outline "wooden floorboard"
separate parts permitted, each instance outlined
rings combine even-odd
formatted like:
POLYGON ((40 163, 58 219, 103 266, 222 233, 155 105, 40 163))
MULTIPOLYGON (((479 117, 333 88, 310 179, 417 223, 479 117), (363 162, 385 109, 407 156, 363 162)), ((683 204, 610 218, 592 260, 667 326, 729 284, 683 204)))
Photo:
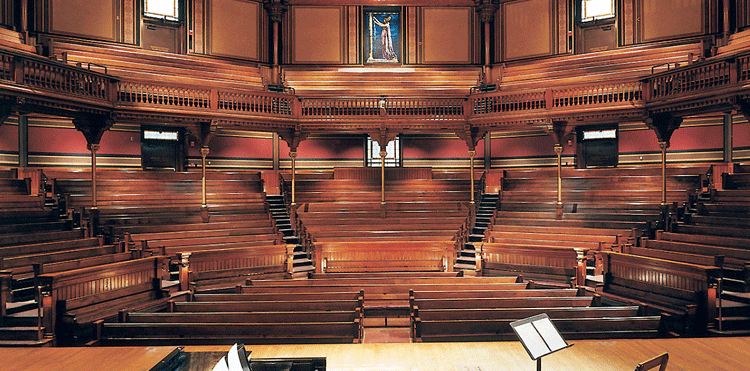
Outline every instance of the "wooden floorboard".
MULTIPOLYGON (((415 370, 527 371, 536 369, 536 365, 518 342, 489 342, 483 343, 365 344, 313 345, 252 345, 246 347, 255 358, 300 357, 326 357, 328 371, 415 370)), ((750 363, 750 338, 746 337, 730 338, 590 340, 573 341, 574 346, 543 358, 542 370, 571 371, 632 371, 639 362, 665 352, 670 354, 667 370, 672 371, 690 370, 699 371, 745 371, 750 363)), ((3 370, 54 370, 63 371, 95 369, 114 371, 148 370, 175 347, 140 347, 122 348, 86 347, 82 348, 0 348, 0 357, 3 370)), ((184 351, 226 351, 229 347, 213 346, 207 347, 187 346, 184 351)))

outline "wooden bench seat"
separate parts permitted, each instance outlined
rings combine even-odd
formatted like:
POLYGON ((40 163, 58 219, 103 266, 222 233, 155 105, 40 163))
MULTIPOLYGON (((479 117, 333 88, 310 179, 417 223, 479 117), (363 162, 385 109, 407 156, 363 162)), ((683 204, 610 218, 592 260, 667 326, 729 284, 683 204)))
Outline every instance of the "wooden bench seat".
POLYGON ((374 241, 370 242, 334 242, 316 243, 314 252, 316 273, 331 272, 398 271, 451 271, 456 255, 454 242, 430 241, 406 241, 399 243, 385 241, 379 242, 374 241))
POLYGON ((601 252, 604 259, 605 283, 602 295, 609 294, 632 303, 647 303, 650 312, 663 313, 674 318, 671 331, 689 334, 699 334, 704 332, 714 312, 712 297, 716 294, 709 290, 709 283, 712 277, 720 277, 720 271, 717 267, 704 266, 661 259, 613 252, 601 252))
POLYGON ((139 79, 143 81, 174 82, 185 84, 185 78, 197 85, 202 81, 203 87, 207 84, 228 88, 247 89, 248 86, 262 89, 264 84, 258 66, 232 62, 228 60, 195 55, 184 55, 156 52, 119 45, 98 45, 91 43, 75 42, 59 39, 48 41, 51 54, 56 55, 66 54, 69 63, 94 63, 107 67, 107 73, 128 79, 139 79), (184 65, 191 65, 191 71, 186 75, 184 65))
POLYGON ((2 27, 0 27, 0 46, 12 49, 19 52, 37 54, 37 49, 35 45, 26 44, 24 34, 2 27))
POLYGON ((356 321, 345 321, 341 322, 305 322, 251 323, 189 323, 185 322, 175 323, 120 323, 104 324, 102 331, 102 337, 99 342, 103 345, 136 346, 172 345, 176 343, 188 345, 228 345, 240 342, 246 344, 330 343, 358 343, 361 338, 360 323, 356 321))
POLYGON ((524 232, 501 230, 488 230, 487 234, 488 242, 500 242, 512 240, 525 240, 530 241, 533 245, 533 241, 561 242, 566 244, 576 242, 587 243, 580 245, 590 247, 598 250, 599 244, 605 244, 609 246, 615 245, 619 246, 621 244, 619 235, 594 235, 576 234, 554 233, 532 232, 524 232))
POLYGON ((653 66, 668 63, 678 63, 687 64, 691 54, 696 58, 702 55, 702 47, 700 43, 692 43, 669 46, 662 46, 644 45, 579 55, 563 56, 526 62, 507 63, 502 70, 500 84, 503 90, 546 88, 580 83, 584 77, 587 82, 596 81, 636 80, 643 76, 651 74, 653 66))
POLYGON ((526 279, 530 278, 545 281, 554 281, 574 285, 582 285, 585 277, 585 257, 586 251, 573 248, 556 247, 547 245, 531 245, 519 246, 515 244, 491 243, 482 243, 478 248, 482 258, 482 273, 490 275, 503 275, 516 274, 521 275, 526 279))
POLYGON ((101 246, 97 244, 89 247, 85 247, 66 250, 48 252, 0 258, 0 268, 12 271, 16 278, 21 278, 25 274, 34 272, 34 264, 48 264, 73 260, 106 256, 116 253, 119 249, 113 245, 101 246))
POLYGON ((5 246, 40 243, 62 240, 70 240, 84 237, 84 232, 80 229, 72 229, 72 230, 62 227, 70 225, 67 223, 60 224, 56 222, 55 224, 51 224, 49 230, 42 228, 36 230, 35 233, 18 233, 4 234, 0 235, 0 246, 5 246))
POLYGON ((656 236, 657 241, 658 240, 691 243, 697 244, 719 246, 741 249, 747 250, 750 245, 750 240, 743 238, 726 237, 707 234, 700 234, 678 233, 661 231, 657 231, 656 236))
MULTIPOLYGON (((212 293, 206 294, 196 293, 192 298, 192 302, 217 301, 280 301, 289 300, 291 295, 288 293, 251 293, 244 292, 240 293, 212 293)), ((347 291, 323 292, 297 292, 292 296, 294 300, 310 301, 323 300, 344 300, 359 299, 364 300, 364 290, 349 290, 347 291)))
POLYGON ((525 217, 506 217, 499 212, 494 219, 495 226, 502 225, 533 226, 538 227, 582 228, 597 228, 599 227, 609 229, 635 229, 643 231, 647 224, 640 222, 601 220, 572 220, 568 219, 562 220, 557 220, 553 218, 548 218, 542 219, 534 218, 531 214, 525 217))
POLYGON ((304 311, 284 312, 280 311, 258 312, 198 312, 194 313, 186 312, 135 312, 127 313, 124 322, 131 323, 179 323, 183 322, 192 323, 280 323, 289 322, 298 323, 321 322, 347 322, 354 321, 361 317, 361 313, 357 311, 344 310, 340 311, 323 310, 319 311, 304 311))
POLYGON ((174 223, 159 225, 146 224, 124 225, 119 225, 114 227, 115 235, 119 236, 123 236, 125 240, 133 241, 144 239, 139 237, 131 237, 140 234, 148 234, 168 232, 191 231, 242 228, 246 228, 250 229, 258 227, 265 227, 271 222, 266 219, 254 219, 252 220, 242 220, 218 222, 213 220, 208 223, 174 223))
POLYGON ((700 225, 676 223, 672 229, 675 232, 685 234, 708 235, 727 237, 742 239, 750 239, 750 230, 743 227, 738 227, 715 225, 700 225))
POLYGON ((560 318, 586 318, 609 317, 634 317, 639 315, 640 308, 637 306, 621 306, 567 307, 514 308, 474 308, 458 309, 454 308, 422 309, 417 306, 415 313, 415 318, 423 321, 436 320, 449 320, 464 319, 471 320, 494 319, 507 319, 514 320, 526 318, 541 313, 547 313, 551 319, 560 318))
POLYGON ((173 307, 172 312, 243 312, 256 311, 260 312, 279 311, 289 312, 302 311, 331 310, 331 311, 352 310, 361 306, 362 301, 358 299, 341 299, 311 300, 295 300, 293 297, 286 300, 276 301, 230 301, 176 302, 172 304, 173 307))
POLYGON ((295 245, 266 245, 235 247, 224 247, 207 250, 194 250, 178 253, 176 263, 180 264, 180 283, 183 290, 191 289, 194 293, 200 290, 235 287, 251 278, 274 278, 280 275, 284 276, 292 273, 292 253, 295 245))
POLYGON ((293 87, 298 95, 305 97, 338 97, 345 91, 347 96, 353 94, 365 97, 377 97, 382 95, 397 96, 409 96, 418 91, 420 96, 427 95, 434 95, 442 97, 451 96, 464 96, 468 94, 471 87, 476 86, 481 73, 477 67, 438 69, 428 67, 403 69, 391 69, 386 77, 379 71, 354 67, 328 69, 322 68, 312 69, 298 69, 289 66, 283 70, 284 78, 289 87, 293 87))
POLYGON ((662 250, 657 247, 661 245, 658 241, 651 242, 651 240, 643 239, 641 243, 643 247, 639 247, 628 245, 623 247, 622 253, 676 261, 698 265, 722 268, 723 266, 724 257, 720 255, 708 255, 696 254, 666 250, 662 250))
POLYGON ((742 52, 747 50, 750 46, 750 30, 744 30, 730 35, 727 44, 723 46, 719 46, 717 49, 717 55, 721 56, 738 52, 742 52))
MULTIPOLYGON (((661 318, 656 316, 648 317, 581 318, 565 318, 555 319, 553 323, 564 338, 572 339, 648 338, 659 336, 659 331, 661 318)), ((444 342, 467 341, 512 341, 517 339, 517 335, 513 332, 510 325, 515 319, 493 319, 485 320, 434 320, 417 322, 416 328, 417 342, 444 342)))
POLYGON ((410 290, 410 301, 434 299, 440 300, 455 299, 481 299, 504 298, 535 297, 574 297, 580 294, 579 289, 522 289, 520 290, 480 290, 458 291, 418 291, 410 290))
MULTIPOLYGON (((59 341, 65 342, 76 341, 71 338, 78 329, 97 320, 116 317, 119 309, 155 305, 166 305, 166 299, 161 288, 161 271, 166 261, 166 256, 153 256, 96 266, 38 275, 36 281, 52 294, 49 304, 45 303, 44 314, 44 325, 50 331, 54 330, 59 341)), ((92 333, 87 334, 93 338, 92 333)))

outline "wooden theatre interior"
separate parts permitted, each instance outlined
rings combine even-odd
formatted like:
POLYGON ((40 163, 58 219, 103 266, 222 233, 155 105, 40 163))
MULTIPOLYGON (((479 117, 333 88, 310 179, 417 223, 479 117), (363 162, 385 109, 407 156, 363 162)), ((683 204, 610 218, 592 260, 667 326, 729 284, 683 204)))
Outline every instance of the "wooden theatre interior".
POLYGON ((750 0, 435 0, 333 1, 311 0, 0 0, 0 346, 117 346, 354 343, 393 339, 406 342, 460 342, 517 340, 509 322, 546 312, 567 340, 750 336, 750 0))

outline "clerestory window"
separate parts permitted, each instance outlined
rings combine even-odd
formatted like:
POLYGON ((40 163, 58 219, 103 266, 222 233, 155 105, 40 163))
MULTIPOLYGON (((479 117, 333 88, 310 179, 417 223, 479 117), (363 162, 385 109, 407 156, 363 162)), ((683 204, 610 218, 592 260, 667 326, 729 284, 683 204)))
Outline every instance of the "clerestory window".
POLYGON ((588 22, 615 17, 615 7, 614 0, 581 0, 580 22, 588 22))
POLYGON ((174 21, 179 21, 180 17, 179 0, 144 0, 144 15, 148 17, 164 19, 174 21))

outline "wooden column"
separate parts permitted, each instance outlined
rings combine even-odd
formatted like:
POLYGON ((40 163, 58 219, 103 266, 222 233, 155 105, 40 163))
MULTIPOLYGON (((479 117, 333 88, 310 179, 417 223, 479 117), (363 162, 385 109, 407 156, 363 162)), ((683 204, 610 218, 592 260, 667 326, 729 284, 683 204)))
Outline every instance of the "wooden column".
POLYGON ((657 227, 666 231, 670 231, 670 219, 666 195, 666 151, 670 144, 670 139, 673 132, 682 124, 682 118, 673 116, 668 113, 651 114, 645 121, 646 125, 654 131, 657 137, 662 156, 662 186, 660 210, 660 225, 657 227))
POLYGON ((99 143, 103 134, 114 124, 108 114, 81 114, 73 119, 73 123, 77 130, 81 132, 85 137, 87 142, 87 148, 91 151, 92 159, 91 169, 92 189, 92 205, 90 209, 89 220, 90 229, 87 233, 91 236, 98 234, 99 214, 97 203, 97 174, 96 153, 99 148, 99 143))
POLYGON ((666 198, 666 151, 669 146, 668 142, 660 141, 658 144, 661 151, 661 163, 662 175, 661 204, 662 206, 666 206, 667 203, 666 198))
POLYGON ((96 154, 100 147, 100 144, 90 144, 88 146, 91 153, 91 169, 92 191, 92 209, 97 209, 97 165, 96 161, 97 159, 96 154))
MULTIPOLYGON (((385 194, 385 160, 387 155, 387 151, 383 150, 382 149, 379 153, 381 160, 381 208, 383 207, 382 206, 386 205, 385 194)), ((381 146, 381 148, 385 148, 383 147, 381 146)))
POLYGON ((279 30, 280 24, 283 20, 283 16, 288 8, 287 0, 265 0, 264 5, 269 15, 269 18, 272 24, 272 84, 279 84, 283 83, 280 76, 279 59, 279 47, 280 43, 279 34, 279 30))
POLYGON ((474 165, 474 161, 476 154, 476 150, 469 150, 468 152, 470 159, 470 192, 471 190, 470 204, 472 205, 472 209, 475 202, 475 192, 474 165))
POLYGON ((559 144, 555 144, 554 150, 557 156, 557 192, 556 215, 556 219, 562 219, 563 212, 562 191, 562 184, 561 161, 561 156, 563 152, 563 145, 559 144))
POLYGON ((491 66, 492 62, 491 43, 492 23, 499 6, 496 1, 490 0, 475 0, 476 10, 479 14, 480 19, 483 24, 483 28, 484 34, 483 38, 484 43, 483 78, 484 76, 483 83, 488 84, 490 83, 491 76, 491 66))
POLYGON ((209 148, 204 146, 205 147, 201 147, 200 151, 202 159, 202 195, 201 216, 203 223, 209 223, 209 215, 207 203, 207 199, 206 172, 207 162, 206 158, 210 151, 209 148))
POLYGON ((729 163, 733 162, 733 118, 731 114, 725 114, 723 117, 723 135, 724 133, 723 147, 724 157, 723 155, 724 162, 729 163))
POLYGON ((289 155, 291 159, 292 174, 291 185, 291 206, 296 206, 296 194, 295 196, 296 188, 296 162, 297 152, 295 151, 290 151, 289 155))
POLYGON ((29 142, 28 139, 28 116, 24 115, 18 115, 18 162, 20 167, 28 167, 28 146, 29 142))

